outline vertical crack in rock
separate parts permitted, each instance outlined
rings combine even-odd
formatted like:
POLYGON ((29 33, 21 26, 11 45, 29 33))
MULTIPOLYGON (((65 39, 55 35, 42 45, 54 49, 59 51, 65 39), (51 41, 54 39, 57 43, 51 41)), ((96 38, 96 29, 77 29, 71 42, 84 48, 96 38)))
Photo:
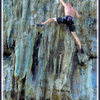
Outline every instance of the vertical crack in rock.
POLYGON ((57 51, 58 49, 57 54, 58 52, 57 61, 56 72, 56 76, 59 76, 61 72, 63 60, 63 54, 65 49, 64 44, 64 40, 62 38, 61 40, 59 40, 58 47, 57 51))
POLYGON ((31 70, 33 76, 33 80, 35 80, 37 74, 38 66, 38 52, 40 44, 41 39, 42 37, 42 33, 41 35, 39 31, 38 34, 38 35, 35 41, 33 49, 33 54, 32 58, 33 56, 33 61, 32 65, 31 70))
POLYGON ((28 0, 28 9, 30 6, 30 0, 28 0))
POLYGON ((60 69, 60 74, 62 72, 63 60, 64 54, 62 54, 61 57, 60 69))
POLYGON ((13 44, 9 46, 8 45, 7 41, 5 45, 4 43, 4 50, 3 54, 4 58, 6 58, 10 56, 15 50, 15 41, 13 41, 13 44))
POLYGON ((50 100, 50 98, 49 98, 45 100, 50 100))
POLYGON ((15 50, 15 40, 13 36, 14 34, 14 23, 12 23, 11 28, 9 32, 9 35, 7 39, 6 38, 6 43, 4 45, 4 49, 3 56, 5 57, 9 57, 15 50))
POLYGON ((26 77, 26 75, 24 79, 22 79, 22 91, 21 89, 19 100, 25 100, 25 87, 26 77))
POLYGON ((57 61, 56 72, 56 77, 60 74, 58 73, 59 67, 59 56, 57 57, 57 61))
POLYGON ((12 98, 16 98, 15 92, 14 88, 15 90, 15 81, 16 83, 14 75, 15 66, 12 71, 13 71, 12 82, 12 89, 11 96, 12 98))
MULTIPOLYGON (((53 73, 54 69, 53 57, 51 57, 53 56, 49 57, 48 68, 48 72, 53 73)), ((50 55, 51 55, 51 54, 50 53, 50 55)))
POLYGON ((21 7, 21 11, 20 9, 21 17, 22 19, 22 11, 23 13, 22 4, 21 7))
POLYGON ((46 11, 47 13, 46 5, 45 1, 43 6, 44 16, 44 22, 46 18, 46 11))
MULTIPOLYGON (((70 87, 71 85, 70 89, 71 87, 71 92, 73 92, 72 90, 73 88, 73 77, 76 67, 78 63, 76 62, 78 61, 77 52, 74 52, 72 55, 72 68, 70 82, 71 80, 70 84, 71 83, 70 87)), ((73 94, 74 93, 72 93, 72 94, 73 94)))
MULTIPOLYGON (((73 95, 73 76, 76 76, 74 74, 77 69, 77 68, 79 64, 80 66, 83 66, 84 64, 83 62, 80 63, 78 58, 78 50, 76 50, 75 52, 73 52, 73 54, 72 54, 72 71, 71 71, 71 78, 70 79, 71 82, 70 83, 72 84, 70 86, 71 86, 71 90, 73 95)), ((82 72, 80 71, 80 72, 82 72)), ((81 69, 80 69, 81 70, 81 69)))
POLYGON ((43 100, 46 100, 46 96, 48 83, 47 74, 47 67, 45 73, 44 86, 44 87, 43 91, 44 89, 43 94, 44 92, 43 100))

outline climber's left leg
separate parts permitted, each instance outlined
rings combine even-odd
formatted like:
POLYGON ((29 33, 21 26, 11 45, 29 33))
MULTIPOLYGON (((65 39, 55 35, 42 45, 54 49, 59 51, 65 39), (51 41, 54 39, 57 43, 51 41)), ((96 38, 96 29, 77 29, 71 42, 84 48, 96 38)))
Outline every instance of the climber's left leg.
POLYGON ((50 24, 52 22, 56 22, 56 18, 51 18, 42 23, 41 24, 45 25, 46 24, 50 24))
POLYGON ((81 44, 80 40, 76 34, 76 32, 71 32, 73 37, 74 37, 74 38, 76 42, 79 46, 80 50, 81 48, 81 44))
POLYGON ((51 18, 47 20, 44 22, 39 23, 41 24, 37 24, 37 26, 41 26, 52 23, 52 22, 56 22, 56 18, 51 18))
POLYGON ((66 18, 64 17, 59 17, 57 18, 51 18, 47 20, 46 21, 36 25, 38 26, 42 26, 48 24, 50 24, 52 22, 57 22, 59 25, 61 23, 66 24, 66 18))

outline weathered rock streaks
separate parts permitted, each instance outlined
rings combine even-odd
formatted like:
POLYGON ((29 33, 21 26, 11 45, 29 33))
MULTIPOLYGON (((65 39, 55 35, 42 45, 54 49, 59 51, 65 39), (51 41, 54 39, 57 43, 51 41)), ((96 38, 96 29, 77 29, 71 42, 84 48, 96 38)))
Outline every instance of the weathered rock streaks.
POLYGON ((84 54, 78 53, 78 47, 75 42, 71 34, 65 25, 59 25, 56 23, 52 23, 49 25, 44 26, 46 27, 40 28, 36 27, 36 24, 49 18, 54 17, 58 17, 63 16, 63 8, 59 1, 60 0, 7 0, 3 0, 3 48, 4 54, 3 52, 4 57, 3 62, 3 90, 4 92, 3 96, 4 100, 96 100, 97 96, 97 52, 97 15, 96 11, 97 9, 96 4, 96 0, 87 0, 83 1, 77 0, 68 0, 73 2, 77 10, 78 8, 80 13, 81 11, 83 16, 80 21, 75 17, 76 23, 76 31, 82 43, 84 50, 84 54))

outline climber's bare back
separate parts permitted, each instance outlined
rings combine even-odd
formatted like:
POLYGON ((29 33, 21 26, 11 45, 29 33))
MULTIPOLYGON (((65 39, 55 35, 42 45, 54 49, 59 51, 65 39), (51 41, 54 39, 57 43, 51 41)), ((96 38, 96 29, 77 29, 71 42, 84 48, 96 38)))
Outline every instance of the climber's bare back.
POLYGON ((70 4, 66 4, 66 6, 64 6, 65 13, 65 17, 67 15, 73 16, 71 17, 75 17, 76 13, 76 12, 75 8, 74 8, 70 6, 68 5, 70 4))

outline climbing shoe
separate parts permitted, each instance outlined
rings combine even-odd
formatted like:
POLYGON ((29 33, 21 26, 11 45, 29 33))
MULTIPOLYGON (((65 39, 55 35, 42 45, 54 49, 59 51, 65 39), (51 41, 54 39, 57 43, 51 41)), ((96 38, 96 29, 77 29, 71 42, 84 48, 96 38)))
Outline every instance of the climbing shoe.
POLYGON ((80 66, 84 66, 85 65, 84 62, 80 62, 79 64, 80 66))
POLYGON ((42 27, 44 25, 42 24, 37 24, 37 26, 42 27))
POLYGON ((84 52, 83 47, 81 50, 82 55, 84 52))
POLYGON ((84 52, 83 48, 79 49, 78 48, 78 52, 82 54, 84 53, 84 52))

